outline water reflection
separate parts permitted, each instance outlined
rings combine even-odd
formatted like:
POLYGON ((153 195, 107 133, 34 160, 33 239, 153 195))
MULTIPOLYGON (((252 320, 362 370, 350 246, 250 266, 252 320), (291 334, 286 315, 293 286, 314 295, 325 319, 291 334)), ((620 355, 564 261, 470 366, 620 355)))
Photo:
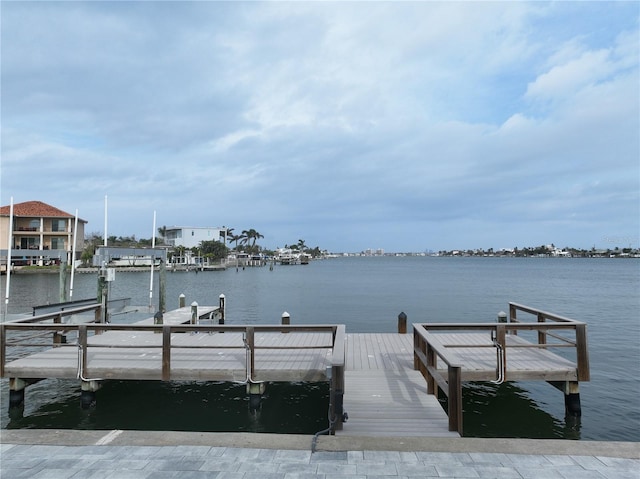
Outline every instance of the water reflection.
MULTIPOLYGON (((472 437, 554 438, 575 439, 580 439, 580 418, 570 417, 559 419, 542 409, 530 396, 529 392, 513 382, 506 382, 500 385, 485 383, 472 382, 465 384, 463 389, 464 427, 464 435, 472 437)), ((551 392, 558 401, 563 402, 562 394, 554 390, 552 386, 548 386, 551 392)))
POLYGON ((127 381, 106 381, 102 389, 97 392, 97 406, 84 410, 80 406, 80 389, 78 384, 72 381, 55 381, 62 384, 55 384, 46 391, 27 391, 24 410, 14 409, 7 415, 3 427, 9 429, 33 428, 52 429, 83 429, 98 430, 115 429, 229 432, 256 432, 312 434, 327 427, 327 415, 329 388, 327 383, 270 383, 257 411, 250 410, 245 385, 225 382, 183 382, 127 381), (37 404, 36 409, 30 409, 30 405, 37 404))
MULTIPOLYGON (((13 429, 27 428, 104 430, 117 429, 227 432, 259 432, 293 434, 313 434, 327 427, 327 413, 329 397, 328 383, 269 383, 257 410, 250 408, 245 384, 223 382, 106 381, 97 394, 97 405, 89 409, 80 408, 80 387, 76 381, 47 380, 27 388, 24 409, 12 409, 8 414, 4 406, 2 428, 13 429)), ((507 437, 580 439, 580 418, 557 418, 542 409, 519 384, 510 382, 499 385, 488 383, 465 383, 463 393, 464 423, 464 435, 468 437, 507 437)), ((552 392, 557 401, 563 402, 562 393, 552 392)), ((8 395, 8 384, 4 381, 2 395, 8 395)), ((357 411, 349 411, 353 416, 357 411)))

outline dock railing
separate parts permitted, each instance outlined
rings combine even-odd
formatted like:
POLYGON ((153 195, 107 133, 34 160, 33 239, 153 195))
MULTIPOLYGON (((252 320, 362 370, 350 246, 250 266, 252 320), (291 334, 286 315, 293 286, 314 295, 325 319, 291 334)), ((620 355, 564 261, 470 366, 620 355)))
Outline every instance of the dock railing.
POLYGON ((101 303, 93 303, 79 306, 64 310, 60 310, 39 315, 0 323, 0 377, 4 377, 4 367, 6 360, 6 349, 7 345, 19 344, 24 347, 44 347, 48 342, 30 343, 28 341, 37 340, 51 333, 52 341, 51 346, 58 347, 62 345, 66 340, 66 335, 69 330, 76 329, 71 323, 64 323, 64 317, 69 319, 73 316, 93 312, 93 318, 88 322, 95 323, 99 323, 103 322, 102 307, 101 303), (50 328, 42 328, 38 327, 39 334, 26 336, 22 335, 17 338, 12 342, 8 342, 6 336, 6 330, 17 326, 17 331, 33 330, 26 327, 28 325, 51 326, 50 328))
POLYGON ((487 323, 441 323, 413 324, 414 332, 414 369, 419 370, 426 379, 428 393, 438 396, 438 387, 448 397, 449 430, 463 434, 462 382, 464 371, 464 363, 454 351, 458 348, 495 348, 498 352, 496 366, 497 384, 508 379, 508 349, 517 348, 537 348, 541 349, 562 348, 573 348, 575 352, 576 381, 590 381, 586 324, 581 322, 516 303, 509 303, 509 322, 487 323), (456 333, 467 333, 481 331, 490 331, 492 343, 486 344, 444 344, 433 331, 456 333), (515 335, 525 331, 537 332, 537 342, 520 342, 508 345, 507 335, 515 335), (517 315, 518 310, 536 316, 537 322, 520 320, 517 315), (446 365, 446 369, 437 367, 439 360, 446 365))
POLYGON ((15 321, 0 323, 0 377, 5 377, 5 369, 8 347, 31 348, 42 350, 54 347, 74 347, 78 349, 78 363, 77 378, 86 381, 100 381, 100 378, 90 378, 91 372, 87 366, 88 352, 91 348, 161 349, 161 380, 168 381, 172 380, 171 357, 173 349, 243 349, 247 351, 246 374, 246 383, 261 382, 256 380, 259 364, 256 364, 256 351, 271 349, 332 349, 329 364, 324 372, 330 383, 331 394, 330 403, 330 412, 333 429, 341 429, 343 420, 344 371, 345 367, 345 325, 215 325, 193 324, 96 324, 92 322, 74 323, 62 323, 62 317, 89 311, 96 307, 96 322, 100 318, 99 304, 61 312, 47 314, 15 321), (255 344, 256 333, 328 333, 328 342, 312 345, 281 344, 275 345, 265 345, 255 344), (125 344, 111 343, 104 339, 93 346, 88 339, 93 335, 113 331, 128 331, 136 335, 141 332, 161 333, 161 340, 153 344, 125 344), (236 332, 242 334, 242 339, 235 344, 224 345, 174 344, 171 339, 182 336, 173 333, 211 334, 236 332), (68 335, 75 338, 75 342, 64 342, 59 339, 68 335))

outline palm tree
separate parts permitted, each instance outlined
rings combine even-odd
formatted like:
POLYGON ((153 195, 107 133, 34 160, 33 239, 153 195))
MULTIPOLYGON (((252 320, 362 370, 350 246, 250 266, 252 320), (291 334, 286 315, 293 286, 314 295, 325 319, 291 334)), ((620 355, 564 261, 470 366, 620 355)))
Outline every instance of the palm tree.
POLYGON ((240 236, 240 243, 244 245, 249 245, 251 239, 255 230, 243 230, 240 236))
POLYGON ((265 237, 253 228, 248 230, 243 230, 242 234, 244 238, 244 242, 249 245, 252 250, 255 249, 256 241, 261 238, 265 237))
POLYGON ((237 235, 233 235, 234 228, 228 228, 226 232, 226 237, 227 241, 231 243, 235 242, 235 248, 237 251, 237 242, 239 238, 237 235))
POLYGON ((298 242, 298 248, 301 253, 304 252, 304 251, 306 247, 305 240, 301 239, 299 239, 298 242))
POLYGON ((264 236, 258 232, 254 230, 253 241, 252 247, 253 245, 255 248, 256 242, 257 240, 263 238, 264 238, 264 236))

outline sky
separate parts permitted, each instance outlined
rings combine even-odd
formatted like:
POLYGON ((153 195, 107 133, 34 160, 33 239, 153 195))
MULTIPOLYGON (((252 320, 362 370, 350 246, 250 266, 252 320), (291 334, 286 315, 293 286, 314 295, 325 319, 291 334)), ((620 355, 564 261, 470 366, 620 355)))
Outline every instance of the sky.
POLYGON ((371 248, 392 252, 536 246, 550 244, 588 249, 640 247, 640 147, 639 2, 133 2, 1 2, 1 121, 0 204, 39 200, 87 220, 86 233, 104 234, 106 197, 108 235, 148 238, 161 226, 229 227, 238 232, 253 228, 265 237, 257 243, 271 249, 304 240, 306 245, 336 252, 356 252, 371 248))

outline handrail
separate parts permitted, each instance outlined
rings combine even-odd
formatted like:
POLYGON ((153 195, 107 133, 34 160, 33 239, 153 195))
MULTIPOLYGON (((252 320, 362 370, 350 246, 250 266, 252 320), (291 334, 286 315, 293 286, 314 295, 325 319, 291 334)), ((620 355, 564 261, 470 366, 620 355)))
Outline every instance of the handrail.
POLYGON ((461 373, 462 364, 455 353, 454 348, 466 348, 471 346, 463 344, 443 344, 432 331, 492 331, 492 344, 472 346, 497 348, 498 354, 497 370, 499 381, 506 379, 507 368, 506 364, 507 334, 517 335, 518 331, 538 331, 538 344, 509 344, 508 348, 530 347, 534 348, 571 347, 576 348, 576 373, 578 381, 588 381, 590 378, 586 327, 585 323, 515 303, 509 303, 510 313, 510 323, 442 323, 414 324, 414 369, 420 370, 427 382, 428 393, 437 395, 437 385, 449 398, 449 430, 457 430, 462 436, 462 396, 461 373), (518 321, 516 311, 522 311, 536 316, 537 322, 518 321), (566 338, 555 333, 562 330, 573 331, 576 339, 566 338), (439 359, 447 366, 446 374, 436 367, 439 359), (566 344, 547 344, 547 335, 566 344))
POLYGON ((8 325, 30 323, 37 323, 48 320, 61 318, 63 317, 70 316, 90 311, 98 311, 101 307, 101 303, 96 303, 87 305, 65 310, 58 311, 30 317, 6 321, 3 323, 8 325))
POLYGON ((420 370, 427 382, 427 393, 437 395, 437 385, 441 388, 448 398, 448 404, 449 430, 458 432, 462 436, 462 386, 461 377, 462 363, 454 352, 449 350, 432 334, 427 331, 423 325, 414 324, 414 369, 420 370), (437 368, 437 358, 441 359, 447 366, 447 377, 443 376, 437 368))
POLYGON ((579 323, 579 322, 569 318, 555 314, 551 313, 531 307, 526 306, 518 303, 511 302, 509 303, 510 309, 510 319, 512 323, 516 321, 515 311, 518 310, 539 316, 541 315, 545 318, 550 319, 554 321, 575 323, 579 323))
MULTIPOLYGON (((539 348, 572 347, 576 349, 576 356, 577 376, 579 381, 586 381, 590 379, 586 324, 575 320, 564 321, 560 323, 548 322, 526 323, 522 322, 512 323, 431 323, 423 325, 426 330, 433 331, 455 331, 459 330, 472 331, 482 330, 493 331, 503 330, 505 334, 510 333, 515 334, 519 331, 538 331, 538 343, 522 345, 518 344, 510 344, 508 348, 539 348), (560 330, 574 331, 575 339, 565 338, 549 332, 560 330), (546 341, 548 335, 568 344, 548 344, 546 341)), ((466 345, 447 345, 446 348, 463 347, 470 347, 466 345)), ((500 342, 503 349, 507 348, 506 339, 500 342)))

